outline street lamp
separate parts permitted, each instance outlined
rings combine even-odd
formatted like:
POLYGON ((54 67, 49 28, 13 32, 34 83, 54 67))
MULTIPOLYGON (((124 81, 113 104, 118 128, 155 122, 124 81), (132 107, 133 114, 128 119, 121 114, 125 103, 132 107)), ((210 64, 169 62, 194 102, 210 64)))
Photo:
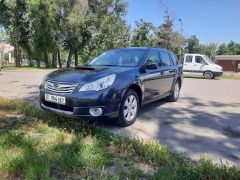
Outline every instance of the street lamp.
POLYGON ((181 24, 181 44, 180 53, 181 63, 183 60, 183 46, 184 42, 182 41, 184 41, 183 34, 184 28, 184 24, 181 18, 178 19, 178 20, 181 24))

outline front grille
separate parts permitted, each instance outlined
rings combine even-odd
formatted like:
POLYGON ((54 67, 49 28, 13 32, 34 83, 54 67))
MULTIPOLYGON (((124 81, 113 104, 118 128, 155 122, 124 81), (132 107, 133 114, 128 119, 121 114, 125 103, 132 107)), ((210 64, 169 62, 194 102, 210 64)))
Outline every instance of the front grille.
POLYGON ((77 83, 73 83, 61 82, 51 80, 47 80, 45 83, 45 89, 46 89, 51 92, 62 94, 70 94, 74 91, 78 84, 77 83))

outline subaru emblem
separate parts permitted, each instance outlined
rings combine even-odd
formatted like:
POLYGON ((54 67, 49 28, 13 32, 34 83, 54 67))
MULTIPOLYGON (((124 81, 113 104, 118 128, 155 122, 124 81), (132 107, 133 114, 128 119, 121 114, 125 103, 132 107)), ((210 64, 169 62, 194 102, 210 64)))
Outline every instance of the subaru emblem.
POLYGON ((59 85, 56 81, 54 84, 54 88, 58 88, 59 86, 59 85))

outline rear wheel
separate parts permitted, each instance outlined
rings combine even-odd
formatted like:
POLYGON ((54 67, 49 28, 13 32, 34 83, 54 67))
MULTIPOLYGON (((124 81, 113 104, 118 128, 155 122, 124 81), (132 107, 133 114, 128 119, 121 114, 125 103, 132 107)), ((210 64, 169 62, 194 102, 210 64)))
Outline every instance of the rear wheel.
POLYGON ((204 78, 207 79, 214 79, 214 76, 212 72, 210 71, 206 71, 204 74, 204 78))
POLYGON ((137 115, 139 110, 139 98, 137 93, 133 90, 128 90, 124 97, 120 107, 119 117, 117 123, 118 121, 118 124, 124 127, 132 125, 136 120, 137 115))
POLYGON ((179 81, 176 81, 175 86, 174 84, 174 89, 172 93, 168 98, 169 101, 172 102, 176 102, 178 100, 180 92, 180 85, 179 81))

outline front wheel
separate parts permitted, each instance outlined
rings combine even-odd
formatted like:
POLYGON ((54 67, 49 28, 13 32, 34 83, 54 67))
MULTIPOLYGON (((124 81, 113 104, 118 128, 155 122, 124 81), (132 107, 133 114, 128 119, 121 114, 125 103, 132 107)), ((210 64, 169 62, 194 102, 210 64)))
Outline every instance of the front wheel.
POLYGON ((174 88, 171 95, 168 97, 168 100, 171 102, 176 102, 178 100, 180 92, 180 85, 179 81, 176 81, 175 86, 174 84, 174 88))
POLYGON ((214 79, 214 76, 212 72, 210 71, 206 71, 204 74, 204 78, 207 79, 214 79))
POLYGON ((139 98, 137 93, 133 90, 128 90, 124 97, 120 107, 119 117, 117 123, 118 121, 118 124, 124 127, 132 125, 136 120, 137 115, 139 110, 139 98))

